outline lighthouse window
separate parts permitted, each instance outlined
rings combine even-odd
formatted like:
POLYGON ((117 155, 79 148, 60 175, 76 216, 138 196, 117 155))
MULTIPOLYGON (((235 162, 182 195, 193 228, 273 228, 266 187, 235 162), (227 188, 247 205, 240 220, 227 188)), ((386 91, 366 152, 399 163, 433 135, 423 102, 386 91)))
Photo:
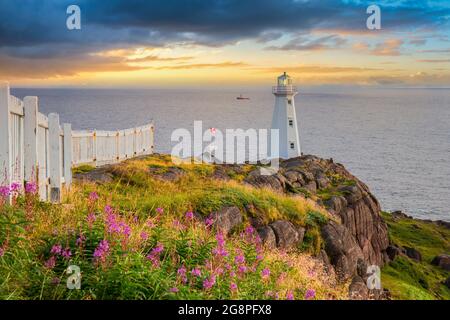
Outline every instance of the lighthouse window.
POLYGON ((291 126, 292 128, 293 124, 293 120, 291 119, 289 119, 289 126, 291 126))
POLYGON ((293 149, 295 148, 295 145, 292 141, 290 144, 290 148, 293 149))
POLYGON ((288 104, 291 105, 292 104, 292 100, 290 99, 288 99, 288 104))

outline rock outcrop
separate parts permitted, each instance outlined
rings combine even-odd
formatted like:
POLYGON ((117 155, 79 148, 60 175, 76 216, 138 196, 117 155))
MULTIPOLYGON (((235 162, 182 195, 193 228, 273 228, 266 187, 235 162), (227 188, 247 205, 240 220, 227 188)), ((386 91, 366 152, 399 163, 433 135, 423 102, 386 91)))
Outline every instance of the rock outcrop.
POLYGON ((275 174, 268 176, 259 175, 259 170, 252 171, 244 181, 256 187, 268 187, 280 192, 284 192, 294 194, 298 193, 316 200, 319 204, 323 204, 341 223, 331 222, 323 227, 322 234, 325 240, 325 250, 338 273, 344 278, 350 278, 356 271, 356 262, 360 257, 369 264, 381 266, 389 260, 387 249, 389 245, 387 226, 380 215, 381 209, 377 200, 370 192, 369 188, 361 181, 346 170, 343 165, 313 156, 304 156, 280 161, 280 170, 275 174))
POLYGON ((331 221, 322 228, 322 236, 325 242, 325 250, 330 259, 330 261, 335 268, 338 277, 343 280, 347 279, 353 276, 357 269, 357 264, 359 259, 363 259, 363 253, 361 249, 358 245, 355 238, 353 237, 351 233, 344 225, 331 221))
POLYGON ((421 254, 417 249, 409 247, 405 247, 405 252, 406 256, 407 256, 412 259, 418 261, 422 261, 422 256, 421 254))
POLYGON ((305 229, 300 227, 295 227, 291 222, 284 220, 279 220, 270 224, 269 226, 274 232, 276 240, 276 244, 278 248, 284 249, 300 244, 303 240, 303 238, 305 233, 305 229))
POLYGON ((113 173, 111 171, 111 166, 102 166, 104 167, 99 167, 87 172, 78 173, 74 174, 74 180, 82 181, 87 182, 91 182, 99 184, 104 184, 112 182, 114 177, 113 173))
POLYGON ((234 228, 238 226, 243 222, 243 218, 241 213, 238 207, 234 206, 224 207, 218 211, 211 214, 211 218, 213 219, 213 225, 216 229, 220 230, 226 234, 229 234, 234 228))
POLYGON ((450 255, 444 254, 443 254, 435 257, 431 262, 431 264, 438 266, 445 270, 450 271, 450 255))

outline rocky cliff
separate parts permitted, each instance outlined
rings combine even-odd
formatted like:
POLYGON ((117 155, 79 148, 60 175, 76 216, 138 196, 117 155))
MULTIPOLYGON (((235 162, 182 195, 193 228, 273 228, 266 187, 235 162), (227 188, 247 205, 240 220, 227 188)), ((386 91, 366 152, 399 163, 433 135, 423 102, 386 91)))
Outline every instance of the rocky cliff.
POLYGON ((244 182, 257 187, 269 187, 282 192, 302 195, 313 199, 327 208, 337 221, 331 221, 322 228, 322 235, 325 242, 325 250, 322 254, 325 261, 329 260, 334 267, 340 279, 347 279, 357 274, 358 265, 377 265, 381 267, 389 259, 386 253, 389 242, 387 228, 380 214, 382 210, 377 200, 370 192, 369 188, 361 181, 346 170, 343 165, 336 163, 331 159, 327 160, 312 156, 304 156, 281 161, 279 171, 271 176, 261 175, 258 169, 250 172, 244 182))

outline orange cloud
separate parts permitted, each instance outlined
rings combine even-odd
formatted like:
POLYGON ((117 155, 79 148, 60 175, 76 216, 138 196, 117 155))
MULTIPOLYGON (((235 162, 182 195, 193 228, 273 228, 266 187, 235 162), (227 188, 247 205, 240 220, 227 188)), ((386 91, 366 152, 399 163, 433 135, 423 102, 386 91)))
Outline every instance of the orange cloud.
POLYGON ((397 56, 402 55, 400 51, 401 47, 404 42, 402 40, 398 39, 388 39, 381 43, 377 44, 373 50, 372 49, 371 54, 378 56, 397 56))

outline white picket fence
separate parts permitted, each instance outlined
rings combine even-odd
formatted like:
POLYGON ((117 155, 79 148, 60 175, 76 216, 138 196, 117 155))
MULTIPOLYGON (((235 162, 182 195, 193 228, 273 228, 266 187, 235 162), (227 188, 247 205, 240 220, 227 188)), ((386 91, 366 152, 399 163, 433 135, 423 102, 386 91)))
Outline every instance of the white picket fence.
POLYGON ((69 189, 72 181, 72 167, 87 164, 95 166, 119 162, 123 160, 152 153, 154 146, 154 125, 150 124, 140 127, 116 131, 73 131, 70 124, 64 123, 61 127, 58 114, 52 113, 47 117, 38 111, 38 97, 26 97, 22 100, 10 95, 9 83, 0 84, 0 186, 9 186, 14 183, 24 184, 29 181, 38 184, 40 199, 55 202, 60 202, 62 189, 69 189))

